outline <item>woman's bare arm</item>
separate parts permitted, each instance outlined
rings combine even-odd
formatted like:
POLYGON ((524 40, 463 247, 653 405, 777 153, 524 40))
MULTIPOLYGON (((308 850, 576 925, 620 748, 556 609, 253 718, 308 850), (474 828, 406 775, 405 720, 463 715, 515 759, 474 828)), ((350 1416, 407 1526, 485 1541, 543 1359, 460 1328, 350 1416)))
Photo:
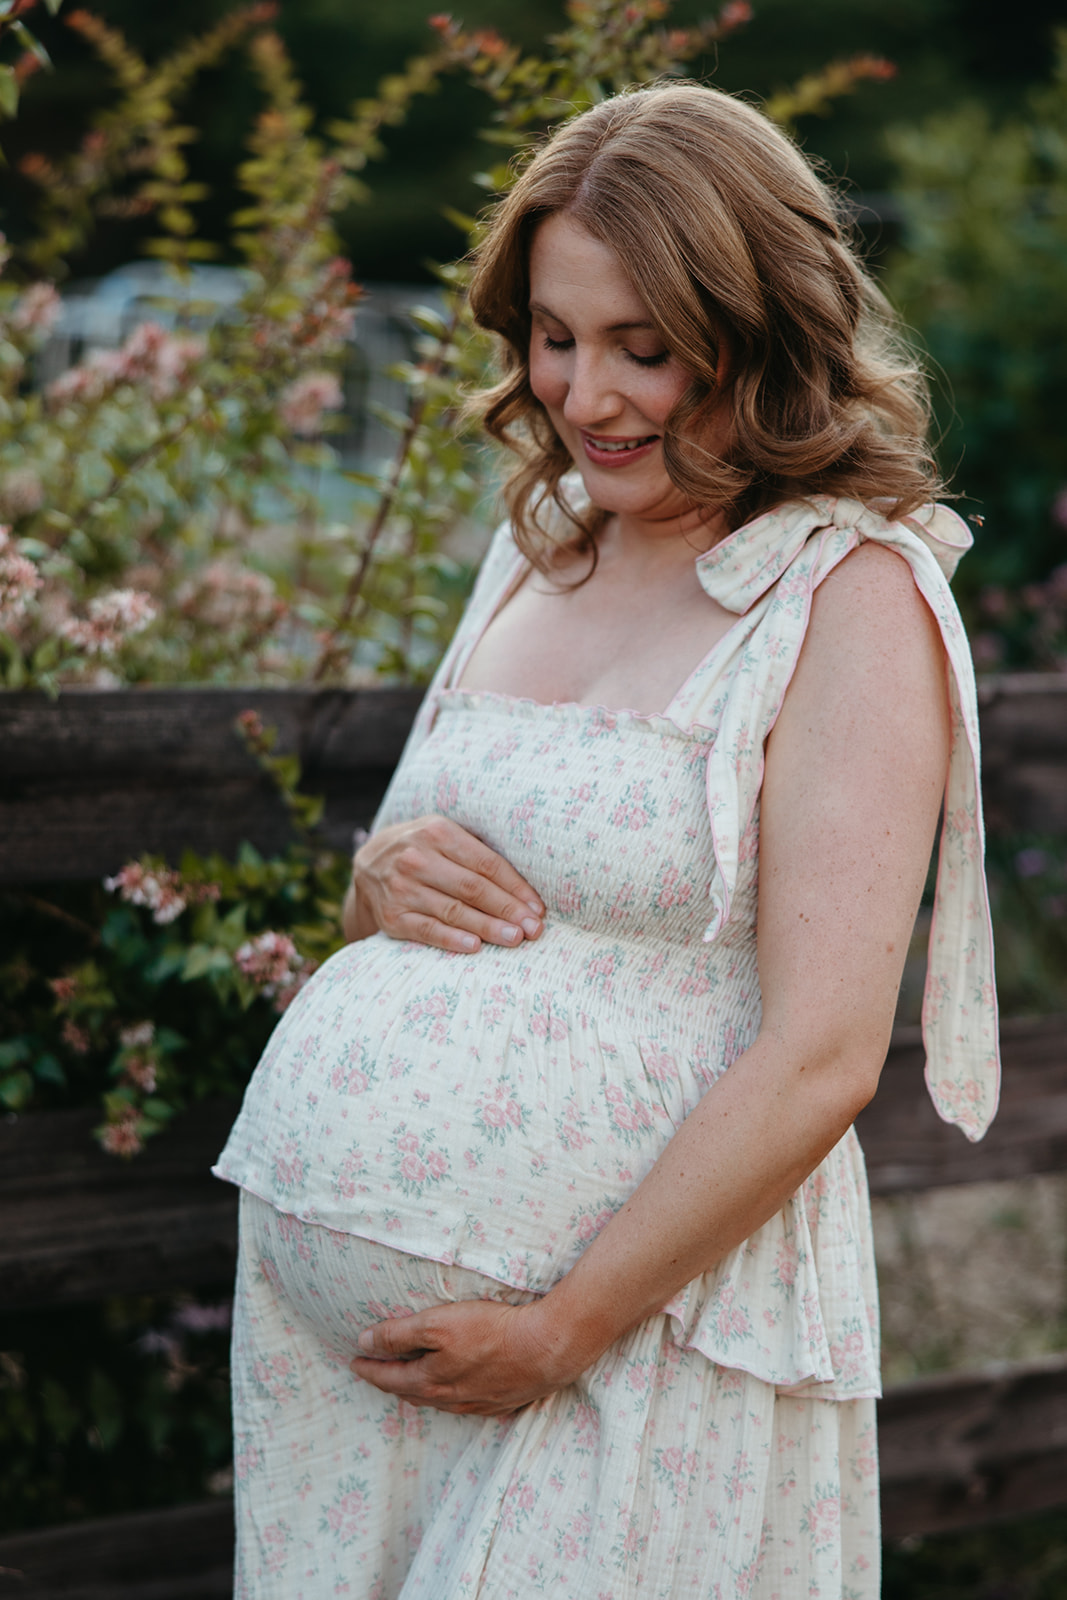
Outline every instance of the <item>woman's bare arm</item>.
POLYGON ((624 1207, 548 1295, 521 1309, 481 1301, 445 1307, 376 1326, 360 1343, 379 1359, 353 1363, 359 1375, 413 1401, 451 1410, 491 1413, 509 1410, 571 1381, 630 1327, 662 1307, 681 1286, 709 1268, 775 1214, 836 1143, 874 1092, 887 1047, 904 956, 926 873, 945 779, 949 739, 944 657, 937 629, 901 557, 867 545, 843 562, 818 591, 801 660, 768 747, 761 806, 758 956, 764 1010, 758 1038, 705 1095, 624 1207), (413 1361, 386 1360, 415 1350, 426 1352, 413 1361))

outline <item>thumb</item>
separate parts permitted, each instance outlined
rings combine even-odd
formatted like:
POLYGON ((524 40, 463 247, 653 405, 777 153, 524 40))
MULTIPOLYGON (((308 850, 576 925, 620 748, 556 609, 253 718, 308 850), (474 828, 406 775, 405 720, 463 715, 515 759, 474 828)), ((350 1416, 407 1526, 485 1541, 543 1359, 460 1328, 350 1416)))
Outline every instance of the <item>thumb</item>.
POLYGON ((357 1346, 360 1357, 379 1360, 402 1359, 421 1352, 426 1348, 423 1318, 418 1314, 410 1314, 382 1322, 362 1331, 357 1340, 357 1346))

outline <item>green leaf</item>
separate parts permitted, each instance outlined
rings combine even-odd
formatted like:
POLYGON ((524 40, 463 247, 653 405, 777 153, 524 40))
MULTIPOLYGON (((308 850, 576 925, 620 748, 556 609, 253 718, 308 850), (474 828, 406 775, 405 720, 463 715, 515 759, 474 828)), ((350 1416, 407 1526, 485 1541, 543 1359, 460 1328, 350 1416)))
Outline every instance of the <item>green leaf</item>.
POLYGON ((4 63, 0 68, 0 114, 13 119, 17 113, 19 97, 19 87, 14 68, 4 63))
POLYGON ((144 1102, 141 1108, 142 1112, 146 1117, 159 1124, 167 1123, 176 1113, 176 1108, 158 1097, 152 1097, 144 1102))
POLYGON ((51 15, 55 16, 61 7, 63 0, 45 0, 45 4, 47 9, 51 15))
POLYGON ((191 947, 185 960, 181 976, 183 982, 189 982, 215 973, 228 972, 231 968, 231 961, 229 953, 222 949, 204 944, 196 944, 191 947))
POLYGON ((10 1110, 20 1110, 32 1097, 34 1085, 31 1075, 23 1068, 0 1077, 0 1102, 10 1110))
POLYGON ((33 1067, 33 1073, 39 1082, 50 1083, 60 1086, 65 1086, 67 1082, 67 1076, 60 1062, 51 1053, 44 1053, 36 1058, 33 1067))
POLYGON ((12 30, 25 50, 34 56, 42 67, 50 69, 52 65, 51 59, 47 51, 21 21, 15 21, 12 25, 12 30))
POLYGON ((32 1053, 29 1041, 23 1036, 0 1043, 0 1069, 5 1071, 18 1066, 29 1059, 32 1053))

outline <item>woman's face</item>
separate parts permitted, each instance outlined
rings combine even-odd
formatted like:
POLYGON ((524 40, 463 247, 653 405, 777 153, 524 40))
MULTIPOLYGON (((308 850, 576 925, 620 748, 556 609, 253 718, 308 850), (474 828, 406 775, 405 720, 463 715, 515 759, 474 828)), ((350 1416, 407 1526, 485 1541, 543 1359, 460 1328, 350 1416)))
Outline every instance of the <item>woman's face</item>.
POLYGON ((582 476, 592 503, 604 510, 644 521, 674 519, 691 509, 667 476, 661 448, 665 422, 691 381, 691 374, 666 347, 617 254, 562 212, 541 222, 534 235, 530 255, 531 314, 530 383, 582 476))

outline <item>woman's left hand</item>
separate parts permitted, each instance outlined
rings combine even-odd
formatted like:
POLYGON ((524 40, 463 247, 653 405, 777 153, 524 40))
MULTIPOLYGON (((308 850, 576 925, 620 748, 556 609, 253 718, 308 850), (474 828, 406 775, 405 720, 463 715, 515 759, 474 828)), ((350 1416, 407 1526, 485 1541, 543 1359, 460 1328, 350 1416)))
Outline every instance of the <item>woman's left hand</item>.
POLYGON ((490 1416, 508 1414, 572 1382, 582 1370, 546 1333, 538 1301, 518 1308, 488 1300, 442 1304, 424 1312, 379 1323, 359 1336, 360 1354, 349 1365, 360 1378, 417 1406, 424 1405, 452 1413, 490 1416))

